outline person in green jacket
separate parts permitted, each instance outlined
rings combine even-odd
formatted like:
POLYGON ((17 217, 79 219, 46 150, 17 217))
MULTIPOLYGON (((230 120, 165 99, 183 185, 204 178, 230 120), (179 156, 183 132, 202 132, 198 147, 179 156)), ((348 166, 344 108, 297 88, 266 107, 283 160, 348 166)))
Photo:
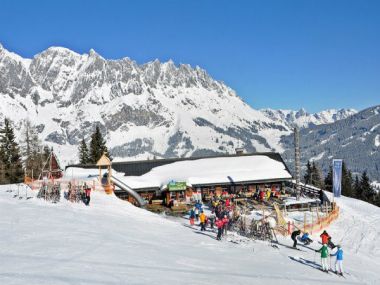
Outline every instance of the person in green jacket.
POLYGON ((325 244, 323 244, 321 248, 318 250, 315 251, 321 253, 321 260, 322 270, 326 272, 328 272, 329 268, 328 262, 328 258, 329 254, 327 245, 325 244))

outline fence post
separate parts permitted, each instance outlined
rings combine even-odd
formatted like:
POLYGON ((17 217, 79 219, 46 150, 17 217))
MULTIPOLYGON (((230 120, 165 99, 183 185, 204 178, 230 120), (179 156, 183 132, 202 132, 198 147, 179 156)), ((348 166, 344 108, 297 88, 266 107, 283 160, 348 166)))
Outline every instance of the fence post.
POLYGON ((304 231, 302 232, 306 232, 306 212, 304 212, 304 231))

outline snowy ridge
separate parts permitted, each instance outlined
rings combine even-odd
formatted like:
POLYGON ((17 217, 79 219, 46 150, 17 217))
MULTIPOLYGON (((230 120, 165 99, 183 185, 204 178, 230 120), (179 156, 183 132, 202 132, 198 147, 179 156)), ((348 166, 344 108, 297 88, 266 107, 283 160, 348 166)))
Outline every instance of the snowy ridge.
MULTIPOLYGON (((37 199, 21 200, 13 198, 17 186, 0 186, 0 230, 3 234, 0 240, 0 284, 20 284, 161 284, 165 283, 192 284, 289 284, 379 284, 378 268, 380 264, 379 245, 373 241, 379 238, 378 224, 380 215, 380 209, 363 202, 343 197, 337 201, 341 209, 341 218, 328 229, 335 243, 340 242, 344 250, 346 279, 330 274, 323 273, 318 270, 319 259, 312 250, 300 247, 305 251, 295 251, 282 246, 278 249, 273 248, 262 242, 243 242, 239 244, 231 243, 226 240, 219 242, 214 239, 215 233, 207 231, 203 234, 182 224, 133 206, 112 196, 107 196, 102 193, 93 193, 90 207, 63 201, 58 204, 50 204, 37 199), (306 265, 293 260, 308 260, 310 265, 306 265), (5 192, 12 187, 13 193, 5 192)), ((318 234, 314 234, 311 248, 320 248, 318 234)), ((291 239, 285 238, 280 241, 286 245, 291 245, 291 239)), ((240 240, 231 235, 227 239, 240 240)))
POLYGON ((302 128, 309 127, 315 125, 327 124, 335 122, 346 118, 357 113, 356 109, 330 109, 326 110, 316 113, 312 114, 308 113, 305 109, 300 109, 299 111, 287 110, 283 110, 263 109, 262 112, 275 121, 283 121, 287 122, 291 126, 296 126, 302 128))

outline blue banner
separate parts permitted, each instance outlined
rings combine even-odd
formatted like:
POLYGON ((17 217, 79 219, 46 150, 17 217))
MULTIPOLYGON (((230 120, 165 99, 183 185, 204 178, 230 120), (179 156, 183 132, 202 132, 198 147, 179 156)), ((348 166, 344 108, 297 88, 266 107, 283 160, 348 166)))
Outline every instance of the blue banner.
POLYGON ((342 170, 342 166, 343 160, 341 159, 334 159, 333 162, 333 189, 334 197, 340 197, 341 193, 341 188, 342 170))

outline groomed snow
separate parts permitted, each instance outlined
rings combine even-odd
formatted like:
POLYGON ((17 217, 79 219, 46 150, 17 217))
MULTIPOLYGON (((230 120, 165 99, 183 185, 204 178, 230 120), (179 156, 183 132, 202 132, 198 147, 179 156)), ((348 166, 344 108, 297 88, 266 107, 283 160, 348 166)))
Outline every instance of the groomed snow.
MULTIPOLYGON (((342 244, 345 254, 346 279, 330 274, 323 273, 312 267, 320 260, 311 249, 301 247, 303 251, 296 251, 282 246, 278 249, 270 247, 267 243, 251 242, 237 244, 226 241, 219 242, 214 239, 215 234, 208 231, 203 233, 131 205, 112 196, 99 193, 93 193, 90 207, 63 201, 58 204, 51 204, 34 198, 29 200, 14 198, 16 187, 12 185, 13 193, 6 192, 11 186, 0 186, 0 284, 29 284, 205 284, 330 284, 380 284, 380 275, 378 269, 380 265, 379 225, 380 213, 379 208, 357 200, 342 197, 338 201, 342 211, 341 218, 328 229, 334 241, 342 244), (311 262, 310 266, 291 260, 291 258, 303 258, 311 262)), ((284 244, 290 245, 292 241, 288 238, 280 241, 284 244)), ((315 241, 310 247, 319 248, 319 244, 315 241)), ((314 240, 320 240, 314 235, 314 240)))
POLYGON ((183 161, 177 162, 154 168, 149 172, 141 176, 134 176, 120 177, 127 185, 135 189, 149 187, 163 187, 168 184, 171 180, 187 182, 188 185, 210 184, 217 183, 226 183, 248 181, 253 181, 271 179, 291 179, 291 176, 283 163, 264 155, 255 155, 253 156, 222 157, 183 161))

